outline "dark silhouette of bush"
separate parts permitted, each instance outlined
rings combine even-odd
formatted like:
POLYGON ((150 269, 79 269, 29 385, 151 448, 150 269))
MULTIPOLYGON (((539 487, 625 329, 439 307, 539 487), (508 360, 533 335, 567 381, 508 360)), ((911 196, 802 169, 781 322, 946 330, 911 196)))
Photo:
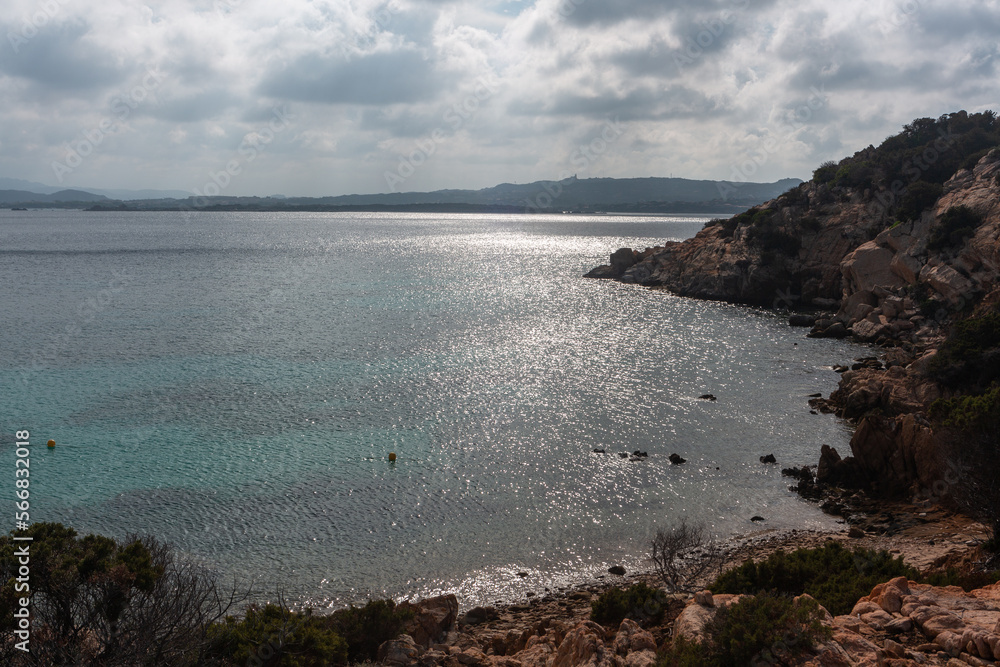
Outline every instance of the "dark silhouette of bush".
POLYGON ((943 187, 939 184, 920 180, 907 186, 897 208, 896 213, 899 220, 914 220, 919 218, 923 212, 934 204, 941 195, 943 187))
POLYGON ((928 373, 934 379, 948 387, 962 387, 964 391, 971 394, 982 393, 994 382, 1000 381, 1000 310, 993 310, 954 323, 947 337, 928 367, 928 373))
POLYGON ((822 625, 823 614, 816 601, 805 598, 795 601, 790 596, 769 592, 762 592, 751 597, 745 598, 730 606, 720 608, 708 629, 711 638, 707 644, 699 644, 677 637, 658 662, 658 667, 742 667, 755 664, 772 664, 777 659, 794 657, 803 653, 820 641, 827 640, 832 636, 832 630, 822 625))
POLYGON ((96 535, 78 536, 74 529, 55 523, 35 523, 26 530, 0 537, 0 613, 0 634, 4 635, 0 651, 0 663, 7 665, 33 664, 59 664, 115 666, 197 664, 207 626, 225 615, 230 608, 247 597, 234 588, 224 592, 210 572, 178 558, 171 548, 150 537, 130 537, 123 541, 96 535), (16 549, 25 543, 12 540, 14 535, 30 538, 30 580, 32 621, 31 654, 13 649, 13 614, 17 598, 24 595, 14 589, 19 565, 16 549))
POLYGON ((897 576, 918 577, 917 571, 903 563, 902 558, 894 558, 888 552, 863 549, 848 550, 838 543, 831 541, 817 549, 799 549, 790 553, 778 551, 759 563, 749 561, 724 573, 709 586, 713 593, 733 593, 754 594, 760 591, 773 591, 790 595, 809 594, 834 615, 848 614, 859 598, 869 594, 874 586, 897 576))
POLYGON ((645 625, 658 623, 662 618, 666 605, 667 599, 663 591, 651 587, 641 582, 626 589, 612 588, 605 591, 592 603, 591 620, 605 625, 616 626, 626 617, 645 625))
POLYGON ((935 251, 946 248, 960 246, 965 239, 973 235, 978 227, 983 223, 983 216, 965 205, 950 208, 942 215, 938 223, 931 229, 927 243, 927 249, 935 251))
POLYGON ((400 608, 391 600, 372 600, 362 607, 352 607, 334 612, 330 617, 330 627, 346 640, 348 648, 348 657, 352 662, 368 660, 375 660, 378 648, 381 644, 398 636, 402 631, 405 624, 414 617, 414 612, 407 608, 400 608))
POLYGON ((313 615, 311 610, 293 612, 283 604, 267 604, 263 606, 251 605, 242 618, 230 617, 209 627, 207 633, 208 647, 205 652, 204 662, 227 667, 254 664, 263 667, 323 667, 346 664, 348 659, 348 644, 331 626, 330 619, 313 615))
POLYGON ((836 188, 851 188, 862 190, 872 187, 877 172, 868 161, 862 161, 860 162, 851 162, 839 167, 832 182, 832 186, 836 188))
POLYGON ((837 175, 839 168, 837 163, 833 161, 828 161, 821 164, 813 173, 812 181, 817 184, 823 184, 828 183, 834 179, 837 175))

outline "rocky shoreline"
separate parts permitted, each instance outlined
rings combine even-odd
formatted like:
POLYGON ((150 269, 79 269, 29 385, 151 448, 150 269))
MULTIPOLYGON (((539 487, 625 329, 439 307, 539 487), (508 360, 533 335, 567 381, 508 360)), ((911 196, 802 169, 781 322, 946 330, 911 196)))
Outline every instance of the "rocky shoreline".
MULTIPOLYGON (((763 558, 774 551, 819 546, 829 539, 903 556, 918 571, 982 570, 988 556, 981 545, 1000 530, 1000 516, 987 527, 955 511, 958 489, 968 497, 977 467, 956 468, 949 423, 930 419, 931 407, 953 397, 978 397, 983 387, 942 381, 939 366, 953 329, 973 317, 992 323, 1000 310, 1000 150, 982 138, 996 130, 995 115, 960 112, 936 119, 919 119, 876 149, 870 146, 838 164, 822 164, 813 180, 731 219, 710 221, 694 238, 638 251, 622 247, 585 276, 640 285, 680 295, 791 311, 789 325, 810 328, 808 336, 847 338, 878 347, 878 354, 835 369, 842 377, 830 397, 812 396, 813 411, 835 414, 855 425, 848 457, 824 445, 817 465, 784 469, 793 488, 844 524, 840 533, 758 533, 727 545, 728 566, 763 558)), ((612 628, 590 621, 590 603, 605 589, 642 582, 658 585, 653 573, 634 573, 530 598, 524 604, 468 610, 461 618, 454 595, 418 603, 437 610, 432 634, 425 624, 383 646, 379 656, 388 665, 482 665, 500 667, 653 666, 675 636, 704 640, 713 616, 741 596, 701 594, 668 597, 663 621, 646 629, 627 619, 612 628)), ((846 615, 834 617, 822 609, 827 638, 804 656, 776 647, 762 664, 901 666, 906 665, 976 666, 1000 664, 1000 583, 973 590, 925 585, 899 577, 878 585, 846 615)), ((996 367, 1000 341, 985 343, 986 351, 962 360, 966 367, 985 360, 996 367)), ((986 386, 997 376, 986 373, 986 386)))
MULTIPOLYGON (((408 628, 408 633, 380 647, 379 663, 392 666, 568 667, 574 665, 649 667, 656 664, 657 656, 679 633, 696 640, 710 618, 711 610, 733 602, 736 596, 676 595, 667 597, 662 622, 643 628, 629 618, 610 628, 590 620, 591 604, 604 590, 643 582, 655 586, 661 585, 652 571, 623 574, 528 599, 522 604, 461 610, 454 594, 416 602, 417 617, 408 628)), ((882 507, 879 513, 860 513, 838 533, 798 530, 782 533, 766 530, 730 542, 727 546, 727 568, 749 559, 760 560, 779 550, 817 547, 832 539, 848 546, 890 551, 922 570, 936 570, 974 560, 986 531, 983 526, 944 508, 899 503, 882 507)), ((796 663, 823 665, 945 665, 965 651, 949 652, 957 646, 951 634, 944 637, 950 647, 931 643, 921 624, 901 622, 889 627, 898 618, 885 610, 891 621, 871 607, 884 597, 881 589, 870 599, 859 600, 859 615, 828 619, 835 631, 834 640, 816 649, 816 662, 796 663), (895 651, 910 662, 890 663, 895 651)), ((910 585, 919 595, 941 607, 939 616, 984 597, 990 599, 983 616, 1000 620, 1000 584, 983 593, 960 594, 952 588, 940 589, 910 585)), ((962 665, 994 664, 990 662, 961 662, 962 665)), ((976 626, 981 633, 994 629, 976 626)), ((902 590, 903 582, 892 583, 902 590)))
MULTIPOLYGON (((992 149, 969 168, 960 169, 941 186, 940 194, 915 220, 887 222, 888 211, 873 191, 811 182, 728 221, 712 221, 693 238, 639 251, 623 248, 612 253, 609 264, 592 269, 585 277, 617 280, 692 297, 792 310, 790 325, 810 327, 809 337, 848 337, 881 349, 880 354, 841 371, 839 387, 829 398, 813 400, 813 409, 834 413, 856 424, 850 454, 839 467, 839 482, 884 497, 936 497, 956 485, 944 435, 927 418, 933 401, 960 393, 931 378, 929 372, 950 328, 971 313, 995 311, 1000 305, 1000 149, 992 149), (946 236, 949 217, 957 210, 973 221, 946 236)), ((872 148, 858 155, 870 160, 872 148)))

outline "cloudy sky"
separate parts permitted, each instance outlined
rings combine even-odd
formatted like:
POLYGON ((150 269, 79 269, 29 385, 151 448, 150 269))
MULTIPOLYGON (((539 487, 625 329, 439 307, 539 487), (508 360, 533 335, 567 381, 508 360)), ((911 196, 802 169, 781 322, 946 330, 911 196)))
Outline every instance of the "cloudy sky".
POLYGON ((64 186, 177 189, 202 193, 315 195, 481 187, 565 176, 657 176, 766 181, 807 176, 823 160, 840 158, 896 132, 911 119, 959 110, 1000 110, 1000 0, 709 0, 682 2, 675 0, 232 0, 4 0, 0 55, 0 175, 64 186))

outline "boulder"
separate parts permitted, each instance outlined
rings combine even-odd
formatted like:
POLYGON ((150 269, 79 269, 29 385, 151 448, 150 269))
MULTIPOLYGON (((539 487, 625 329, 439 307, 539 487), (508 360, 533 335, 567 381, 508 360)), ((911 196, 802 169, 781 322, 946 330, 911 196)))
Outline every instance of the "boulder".
POLYGON ((652 634, 644 630, 634 621, 630 619, 624 619, 620 625, 614 640, 612 649, 615 654, 623 657, 635 651, 656 650, 656 642, 652 634))
POLYGON ((922 282, 926 282, 933 290, 945 298, 948 303, 954 307, 964 306, 976 291, 974 285, 957 271, 948 265, 931 266, 927 265, 922 268, 919 277, 922 282))
POLYGON ((533 642, 531 646, 519 651, 511 656, 514 659, 523 667, 550 667, 556 648, 553 643, 545 638, 537 637, 531 637, 540 641, 533 642))
POLYGON ((418 664, 418 658, 420 654, 420 650, 413 638, 409 635, 403 634, 380 645, 377 652, 377 659, 379 663, 390 667, 408 667, 418 664))
POLYGON ((812 315, 802 314, 792 314, 789 318, 789 325, 799 327, 812 327, 816 321, 816 317, 812 315))
POLYGON ((417 644, 426 647, 433 643, 437 643, 456 623, 458 608, 458 602, 455 594, 449 594, 422 600, 416 604, 404 602, 399 607, 410 607, 414 612, 414 618, 406 624, 405 631, 417 644))
POLYGON ((858 341, 866 343, 874 342, 886 336, 891 333, 891 328, 885 324, 872 322, 867 319, 856 322, 851 328, 851 332, 858 341))
POLYGON ((462 618, 462 623, 466 625, 474 625, 489 622, 498 618, 498 613, 496 609, 492 607, 485 607, 479 606, 468 611, 462 618))
POLYGON ((867 483, 864 473, 853 457, 842 459, 836 449, 824 444, 821 448, 820 460, 817 470, 817 479, 818 483, 849 488, 864 488, 867 483))
POLYGON ((918 259, 908 254, 899 253, 894 256, 890 263, 890 270, 901 279, 908 284, 915 284, 917 280, 923 265, 918 259))
POLYGON ((603 640, 604 628, 592 621, 584 621, 577 624, 566 636, 559 646, 550 667, 610 667, 612 663, 612 652, 605 647, 603 640))
POLYGON ((634 265, 639 259, 636 253, 630 248, 620 248, 610 255, 610 264, 597 267, 583 276, 587 278, 604 279, 618 279, 622 278, 626 271, 634 265))
POLYGON ((841 263, 841 271, 848 289, 849 294, 860 291, 872 291, 877 287, 892 289, 901 287, 905 285, 902 279, 890 270, 890 263, 895 253, 891 249, 880 247, 876 241, 869 241, 859 246, 847 255, 841 263))

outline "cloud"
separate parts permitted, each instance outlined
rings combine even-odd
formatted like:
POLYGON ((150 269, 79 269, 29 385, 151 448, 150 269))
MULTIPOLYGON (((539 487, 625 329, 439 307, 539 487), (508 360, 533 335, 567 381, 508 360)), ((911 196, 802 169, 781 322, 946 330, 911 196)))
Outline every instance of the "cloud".
POLYGON ((281 4, 233 0, 163 0, 152 5, 116 0, 62 2, 36 26, 30 23, 40 5, 30 0, 9 0, 0 59, 0 175, 52 182, 51 163, 113 115, 113 100, 129 96, 151 67, 164 76, 61 185, 191 189, 231 159, 243 139, 266 125, 275 105, 288 105, 296 118, 226 189, 233 194, 271 193, 279 179, 288 194, 336 194, 385 190, 384 173, 440 129, 433 154, 405 185, 410 188, 486 187, 497 182, 555 178, 578 146, 614 117, 627 125, 626 135, 590 166, 591 175, 725 178, 769 137, 781 140, 754 178, 806 177, 822 160, 838 158, 891 135, 915 117, 999 107, 1000 1, 955 0, 944 7, 921 0, 847 0, 834 4, 817 0, 600 1, 596 0, 287 0, 281 4), (462 106, 485 80, 491 90, 466 109, 462 106))
POLYGON ((113 56, 89 39, 90 26, 83 18, 78 18, 49 23, 32 31, 16 25, 0 26, 0 30, 7 35, 9 48, 0 59, 0 72, 26 80, 41 87, 68 93, 106 86, 122 80, 124 68, 116 62, 113 56))
POLYGON ((393 52, 377 52, 350 58, 312 54, 304 55, 268 74, 260 84, 260 92, 273 98, 332 104, 383 105, 420 102, 432 97, 448 82, 435 74, 434 64, 416 49, 401 49, 393 52))

